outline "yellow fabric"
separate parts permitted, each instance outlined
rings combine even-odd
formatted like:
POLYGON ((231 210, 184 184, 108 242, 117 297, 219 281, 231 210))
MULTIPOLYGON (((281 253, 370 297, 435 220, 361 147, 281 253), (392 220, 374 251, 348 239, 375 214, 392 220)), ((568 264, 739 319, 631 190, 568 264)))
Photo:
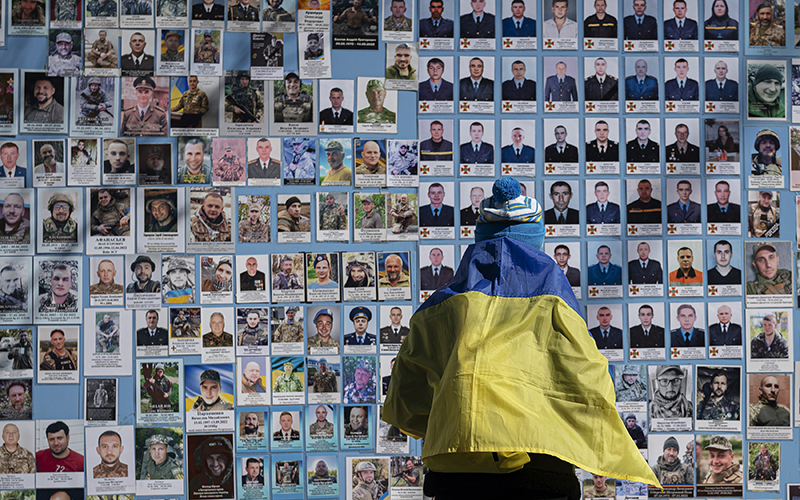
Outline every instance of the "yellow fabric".
POLYGON ((442 472, 511 472, 520 468, 528 461, 527 453, 550 454, 594 474, 657 485, 657 479, 629 436, 615 408, 615 397, 607 361, 598 351, 581 316, 559 297, 548 295, 533 297, 495 297, 472 291, 449 297, 441 303, 417 312, 411 319, 411 332, 398 353, 383 415, 383 419, 415 437, 425 437, 423 460, 432 470, 442 472), (492 452, 499 453, 495 461, 492 452))

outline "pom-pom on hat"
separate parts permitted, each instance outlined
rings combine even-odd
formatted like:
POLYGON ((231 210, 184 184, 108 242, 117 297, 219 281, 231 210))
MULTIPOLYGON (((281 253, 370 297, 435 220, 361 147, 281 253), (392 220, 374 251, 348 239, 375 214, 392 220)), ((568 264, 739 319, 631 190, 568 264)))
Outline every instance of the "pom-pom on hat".
POLYGON ((480 207, 480 211, 475 230, 475 238, 476 242, 505 236, 527 244, 539 250, 543 249, 544 233, 544 228, 541 205, 533 198, 522 195, 521 185, 514 177, 502 177, 494 182, 492 189, 492 196, 483 200, 480 207))

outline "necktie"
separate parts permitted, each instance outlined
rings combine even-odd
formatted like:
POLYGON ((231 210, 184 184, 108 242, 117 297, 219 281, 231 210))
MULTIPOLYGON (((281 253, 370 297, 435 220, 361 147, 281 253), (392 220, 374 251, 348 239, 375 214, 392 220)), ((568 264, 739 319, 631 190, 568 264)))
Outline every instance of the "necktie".
POLYGON ((727 207, 723 208, 722 209, 721 207, 720 212, 724 214, 726 213, 727 207))
POLYGON ((434 269, 434 277, 437 278, 438 278, 439 273, 438 269, 434 269))
POLYGON ((687 344, 689 343, 690 335, 691 334, 687 332, 686 334, 685 332, 685 340, 687 344))
POLYGON ((648 330, 644 330, 644 336, 648 336, 649 334, 649 328, 648 330))
POLYGON ((436 208, 434 210, 434 219, 437 220, 439 216, 439 210, 440 209, 436 208))
POLYGON ((338 120, 339 116, 339 112, 338 111, 334 113, 335 119, 338 120))
POLYGON ((678 28, 681 29, 682 29, 682 20, 678 22, 678 28))
POLYGON ((645 150, 646 146, 647 145, 641 144, 640 143, 640 148, 643 152, 645 150))
POLYGON ((727 325, 723 325, 723 330, 722 328, 723 335, 726 335, 727 334, 727 330, 728 326, 727 325))
POLYGON ((561 146, 558 148, 559 154, 563 154, 563 146, 561 146))
POLYGON ((560 213, 558 217, 558 224, 563 224, 565 223, 565 219, 563 213, 560 213))
POLYGON ((563 78, 559 78, 559 84, 562 85, 564 81, 563 78))
POLYGON ((358 340, 358 344, 361 345, 363 345, 363 337, 357 336, 358 340))
POLYGON ((640 17, 638 20, 638 25, 641 26, 642 24, 642 20, 640 17))
POLYGON ((521 27, 521 21, 517 20, 516 22, 517 28, 516 26, 517 31, 520 31, 521 27))
POLYGON ((146 113, 142 110, 140 110, 140 119, 142 120, 144 119, 144 115, 146 113))
POLYGON ((601 97, 603 94, 603 89, 604 79, 602 79, 599 81, 599 85, 601 97))
POLYGON ((479 148, 478 145, 475 145, 475 153, 477 154, 479 152, 479 148))
POLYGON ((434 21, 434 27, 438 27, 439 23, 439 21, 434 21))
POLYGON ((646 270, 646 264, 644 263, 642 263, 642 269, 645 270, 646 270))
POLYGON ((684 153, 684 148, 679 148, 680 154, 681 155, 685 154, 684 153))
POLYGON ((479 16, 477 17, 476 18, 476 24, 479 25, 480 25, 481 21, 481 17, 479 16))
POLYGON ((520 156, 520 148, 516 148, 516 156, 519 160, 520 156))
MULTIPOLYGON (((601 216, 604 215, 605 210, 605 206, 604 204, 600 206, 600 212, 601 216)), ((606 271, 604 268, 604 272, 606 271)))
POLYGON ((684 84, 683 82, 679 82, 679 86, 680 90, 683 90, 684 84))
POLYGON ((687 205, 683 204, 681 204, 682 211, 684 220, 686 220, 688 217, 688 209, 687 205))
POLYGON ((603 338, 606 342, 608 339, 608 330, 603 330, 603 338))
POLYGON ((140 69, 140 63, 138 59, 136 59, 135 62, 135 69, 138 70, 140 69))
POLYGON ((433 89, 433 93, 436 94, 438 91, 438 85, 434 85, 433 89))
POLYGON ((521 90, 522 86, 522 82, 518 82, 517 84, 517 88, 521 90))
POLYGON ((397 335, 399 334, 399 328, 394 328, 394 334, 397 335))
POLYGON ((478 82, 474 82, 474 88, 476 95, 478 91, 478 86, 479 86, 478 82))
POLYGON ((604 154, 605 150, 605 146, 600 146, 600 153, 603 154, 604 154))
POLYGON ((719 90, 723 90, 723 83, 721 82, 719 82, 719 90))
MULTIPOLYGON (((607 268, 602 268, 602 273, 603 275, 607 274, 608 271, 607 268)), ((601 212, 602 214, 602 209, 601 212)))
POLYGON ((641 88, 643 88, 644 84, 644 80, 639 80, 640 89, 641 88))

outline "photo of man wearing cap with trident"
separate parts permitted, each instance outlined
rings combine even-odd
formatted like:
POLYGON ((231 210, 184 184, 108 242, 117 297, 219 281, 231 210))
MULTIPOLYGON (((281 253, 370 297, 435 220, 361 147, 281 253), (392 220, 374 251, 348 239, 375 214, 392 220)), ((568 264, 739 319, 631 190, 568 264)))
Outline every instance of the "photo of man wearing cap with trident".
POLYGON ((120 136, 166 136, 168 127, 166 111, 151 102, 156 85, 154 79, 148 76, 140 76, 133 81, 136 94, 136 105, 124 110, 120 123, 120 136))

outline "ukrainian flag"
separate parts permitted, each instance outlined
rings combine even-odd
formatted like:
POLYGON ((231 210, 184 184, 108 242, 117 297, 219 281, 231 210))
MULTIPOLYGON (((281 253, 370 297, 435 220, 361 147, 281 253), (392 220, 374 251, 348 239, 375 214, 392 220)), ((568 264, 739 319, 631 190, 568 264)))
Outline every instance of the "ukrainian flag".
POLYGON ((426 465, 437 472, 513 472, 529 461, 528 453, 548 454, 595 474, 657 485, 657 479, 628 434, 615 408, 615 395, 606 360, 597 350, 566 278, 549 256, 513 239, 503 237, 470 244, 452 282, 423 303, 411 319, 411 331, 398 353, 382 418, 412 436, 426 438, 422 455, 426 465))
POLYGON ((170 108, 176 106, 185 92, 189 90, 188 82, 188 78, 184 77, 178 77, 175 84, 172 88, 170 95, 170 108))

